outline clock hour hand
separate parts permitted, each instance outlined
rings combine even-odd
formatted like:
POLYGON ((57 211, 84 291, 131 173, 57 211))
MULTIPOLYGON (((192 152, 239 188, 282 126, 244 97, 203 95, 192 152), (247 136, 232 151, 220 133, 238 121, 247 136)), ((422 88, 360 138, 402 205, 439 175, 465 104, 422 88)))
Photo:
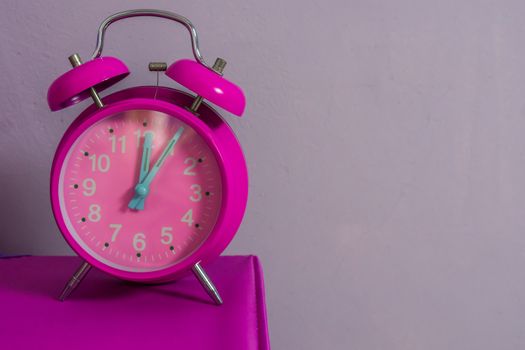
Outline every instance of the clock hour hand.
MULTIPOLYGON (((153 137, 153 133, 147 131, 144 136, 143 157, 142 155, 141 167, 140 171, 139 182, 142 182, 146 177, 150 167, 150 162, 152 147, 153 137)), ((144 210, 144 198, 137 204, 136 208, 140 210, 144 210)))
POLYGON ((166 158, 172 150, 180 138, 184 130, 184 127, 180 127, 169 142, 165 148, 163 152, 144 179, 141 184, 149 187, 150 184, 163 164, 166 158))
POLYGON ((128 205, 129 208, 134 209, 142 210, 143 208, 139 208, 140 203, 144 201, 149 192, 149 187, 152 181, 164 163, 166 158, 172 150, 180 138, 184 130, 184 127, 180 127, 168 143, 164 150, 159 158, 145 177, 135 188, 135 195, 128 205))
MULTIPOLYGON (((151 152, 152 148, 153 134, 150 132, 146 132, 144 135, 143 149, 141 162, 140 169, 139 179, 138 183, 140 184, 144 180, 148 173, 150 165, 151 152)), ((135 209, 144 210, 144 200, 133 202, 133 199, 128 206, 131 209, 135 209)))

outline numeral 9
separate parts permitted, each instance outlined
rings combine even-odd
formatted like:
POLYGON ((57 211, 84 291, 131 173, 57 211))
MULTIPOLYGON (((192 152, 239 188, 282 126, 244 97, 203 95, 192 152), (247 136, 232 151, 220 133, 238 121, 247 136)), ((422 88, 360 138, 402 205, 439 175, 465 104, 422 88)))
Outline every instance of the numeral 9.
POLYGON ((90 178, 86 178, 82 183, 83 189, 84 187, 83 195, 86 196, 92 196, 95 194, 96 190, 96 183, 94 179, 90 178))

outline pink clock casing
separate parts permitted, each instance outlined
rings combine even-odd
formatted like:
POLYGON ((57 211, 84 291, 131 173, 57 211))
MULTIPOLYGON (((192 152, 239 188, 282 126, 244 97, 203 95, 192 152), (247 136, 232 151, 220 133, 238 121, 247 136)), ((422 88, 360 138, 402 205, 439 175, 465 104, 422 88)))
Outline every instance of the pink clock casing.
POLYGON ((191 105, 193 97, 180 91, 164 87, 149 87, 132 88, 115 93, 103 99, 106 107, 99 109, 93 105, 87 108, 69 127, 59 144, 52 164, 50 189, 52 207, 55 219, 65 239, 75 252, 90 264, 112 275, 127 280, 152 283, 170 281, 191 270, 192 266, 201 260, 203 264, 218 256, 227 246, 235 234, 242 220, 246 206, 248 190, 248 182, 246 164, 241 148, 233 132, 214 109, 203 103, 199 110, 199 118, 182 107, 191 105), (60 174, 68 152, 75 142, 86 130, 99 121, 116 114, 131 110, 149 110, 161 112, 178 119, 193 128, 206 143, 215 156, 220 171, 222 184, 222 201, 219 216, 210 234, 198 249, 179 263, 161 270, 146 272, 132 272, 114 268, 97 260, 83 248, 79 244, 69 231, 60 208, 59 187, 60 174))
POLYGON ((203 69, 202 65, 194 60, 187 59, 183 59, 177 61, 168 67, 165 73, 168 76, 190 90, 196 92, 205 99, 221 107, 235 115, 240 117, 243 113, 245 108, 245 99, 242 90, 236 85, 223 78, 222 76, 208 69, 203 69))

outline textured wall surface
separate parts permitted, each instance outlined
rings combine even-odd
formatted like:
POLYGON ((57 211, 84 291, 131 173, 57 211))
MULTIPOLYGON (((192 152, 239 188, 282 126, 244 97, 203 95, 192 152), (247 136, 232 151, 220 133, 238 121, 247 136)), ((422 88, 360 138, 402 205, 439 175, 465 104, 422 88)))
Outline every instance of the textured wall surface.
MULTIPOLYGON (((245 119, 229 118, 246 151, 251 175, 251 195, 246 219, 227 254, 259 254, 265 267, 271 335, 274 349, 525 349, 525 283, 522 269, 525 263, 525 95, 525 4, 521 1, 420 1, 412 0, 314 1, 233 1, 225 2, 183 1, 3 1, 0 13, 0 188, 0 251, 6 253, 71 254, 54 225, 48 199, 48 174, 53 152, 64 130, 87 103, 54 114, 48 111, 45 98, 50 81, 69 68, 67 56, 75 51, 87 58, 93 50, 98 23, 109 14, 132 7, 153 7, 177 11, 192 19, 200 34, 203 54, 211 58, 219 56, 228 58, 227 76, 245 89, 249 101, 245 119)), ((113 90, 156 81, 145 65, 152 60, 170 61, 191 55, 187 33, 168 22, 136 19, 110 27, 105 53, 123 58, 134 73, 113 90)), ((176 85, 163 78, 162 84, 176 85)))

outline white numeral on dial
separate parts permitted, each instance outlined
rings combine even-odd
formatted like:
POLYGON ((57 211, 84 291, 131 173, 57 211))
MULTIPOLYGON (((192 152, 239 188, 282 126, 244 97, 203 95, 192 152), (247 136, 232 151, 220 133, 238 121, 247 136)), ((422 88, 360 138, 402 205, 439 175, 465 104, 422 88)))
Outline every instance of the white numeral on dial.
POLYGON ((161 232, 161 243, 166 244, 171 244, 173 240, 173 237, 172 232, 173 228, 171 227, 162 227, 161 232))
POLYGON ((90 178, 87 178, 83 180, 82 185, 84 189, 83 194, 85 196, 92 196, 95 194, 96 190, 96 183, 94 179, 90 178))
POLYGON ((115 242, 120 231, 122 227, 122 224, 109 224, 109 227, 114 230, 114 231, 111 238, 111 242, 115 242))
POLYGON ((194 192, 193 195, 189 197, 190 200, 194 202, 199 202, 202 198, 202 190, 201 186, 197 184, 194 184, 190 186, 191 190, 195 191, 194 192))
POLYGON ((101 172, 106 172, 109 170, 110 166, 110 159, 108 155, 106 154, 101 154, 100 156, 94 155, 89 156, 90 161, 91 159, 92 165, 92 170, 93 172, 97 170, 97 169, 101 172))
POLYGON ((133 247, 136 251, 140 252, 144 250, 146 247, 146 243, 145 238, 147 237, 143 234, 145 233, 138 233, 134 235, 133 240, 133 247))
POLYGON ((101 212, 100 214, 101 208, 100 206, 96 204, 93 204, 89 206, 89 210, 88 219, 93 222, 97 222, 100 221, 101 217, 101 212))
POLYGON ((121 153, 125 153, 126 149, 126 136, 122 136, 117 138, 115 135, 113 135, 109 137, 110 142, 111 140, 112 148, 112 152, 115 153, 117 149, 117 144, 120 143, 120 151, 121 153))
MULTIPOLYGON (((141 138, 142 134, 140 129, 138 129, 132 134, 136 135, 137 139, 137 148, 140 148, 141 146, 141 138)), ((144 136, 149 133, 150 134, 152 134, 152 139, 154 140, 155 133, 153 131, 149 130, 148 130, 143 133, 144 136)), ((153 144, 152 147, 153 149, 153 144)))
POLYGON ((185 168, 184 173, 184 175, 194 176, 197 174, 193 171, 192 170, 196 167, 197 163, 197 159, 193 157, 189 157, 184 160, 184 164, 189 164, 189 166, 185 168))
POLYGON ((181 219, 181 222, 185 222, 189 225, 187 226, 192 226, 194 221, 192 215, 192 209, 189 209, 186 213, 181 219))

